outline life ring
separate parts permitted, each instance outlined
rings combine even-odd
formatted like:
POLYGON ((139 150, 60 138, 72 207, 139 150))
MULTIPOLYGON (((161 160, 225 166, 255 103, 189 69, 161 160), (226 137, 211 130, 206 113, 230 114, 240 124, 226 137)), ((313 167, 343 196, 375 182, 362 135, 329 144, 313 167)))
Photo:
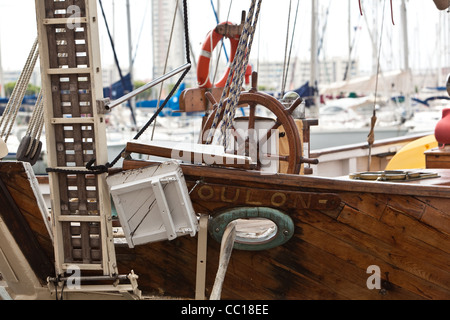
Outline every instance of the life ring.
MULTIPOLYGON (((214 30, 211 30, 207 35, 206 39, 203 43, 198 61, 197 68, 197 79, 199 88, 209 88, 213 87, 209 76, 210 74, 210 63, 213 50, 224 36, 218 33, 214 30)), ((230 56, 229 61, 233 61, 238 47, 239 41, 239 37, 233 37, 229 38, 230 43, 230 56)), ((226 83, 228 76, 230 72, 230 63, 226 69, 225 73, 219 81, 214 84, 214 87, 224 87, 226 83)), ((251 66, 248 64, 245 75, 245 81, 247 85, 249 82, 249 78, 251 74, 251 66)), ((224 22, 220 24, 232 24, 229 22, 224 22)))

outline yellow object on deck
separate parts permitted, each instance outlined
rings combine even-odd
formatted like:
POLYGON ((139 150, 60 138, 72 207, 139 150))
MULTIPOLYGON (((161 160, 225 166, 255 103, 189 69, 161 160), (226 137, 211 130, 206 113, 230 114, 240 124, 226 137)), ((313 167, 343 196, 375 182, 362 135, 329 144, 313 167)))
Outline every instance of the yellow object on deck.
POLYGON ((409 143, 396 153, 396 155, 392 158, 388 164, 385 169, 387 170, 412 169, 425 168, 426 164, 424 152, 427 150, 437 147, 438 145, 434 135, 430 135, 418 139, 409 143))

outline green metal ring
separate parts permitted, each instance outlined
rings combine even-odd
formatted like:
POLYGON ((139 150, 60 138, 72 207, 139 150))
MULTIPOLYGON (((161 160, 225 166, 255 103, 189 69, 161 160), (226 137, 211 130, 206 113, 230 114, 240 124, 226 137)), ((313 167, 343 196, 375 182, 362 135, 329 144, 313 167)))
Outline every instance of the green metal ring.
POLYGON ((254 242, 256 243, 238 241, 240 240, 236 237, 234 245, 234 249, 253 251, 257 251, 270 249, 286 243, 294 234, 294 224, 291 218, 286 214, 276 209, 265 207, 239 207, 227 210, 215 216, 209 221, 208 228, 210 234, 214 239, 220 243, 224 232, 229 223, 237 219, 254 218, 263 218, 271 220, 277 226, 276 234, 267 240, 262 242, 254 242))

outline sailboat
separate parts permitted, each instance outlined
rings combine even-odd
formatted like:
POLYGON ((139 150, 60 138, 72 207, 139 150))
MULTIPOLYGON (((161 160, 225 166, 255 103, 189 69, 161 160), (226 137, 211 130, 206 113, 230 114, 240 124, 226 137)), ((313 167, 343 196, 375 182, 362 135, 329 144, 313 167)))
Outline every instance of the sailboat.
MULTIPOLYGON (((383 40, 383 34, 379 35, 380 31, 377 22, 370 26, 365 13, 361 12, 366 22, 372 43, 372 71, 371 75, 353 78, 347 77, 342 81, 329 84, 321 84, 320 93, 324 98, 322 111, 319 117, 321 125, 312 128, 311 142, 315 149, 329 148, 333 146, 359 143, 367 140, 369 131, 375 132, 377 139, 395 138, 418 133, 428 134, 431 129, 413 125, 411 119, 414 113, 413 109, 416 99, 411 99, 415 84, 409 62, 409 52, 406 2, 403 1, 401 6, 403 54, 401 70, 382 71, 380 65, 380 50, 383 40), (374 113, 377 117, 375 126, 371 129, 371 117, 374 113), (408 125, 404 123, 409 120, 408 125)), ((374 21, 379 20, 378 4, 372 4, 375 8, 374 21)), ((349 58, 354 48, 350 44, 351 40, 349 34, 349 58)), ((382 34, 385 17, 383 13, 383 20, 380 25, 382 34)), ((351 57, 347 63, 351 64, 351 57)), ((387 10, 383 7, 383 12, 387 10)))
MULTIPOLYGON (((337 178, 326 178, 306 174, 304 165, 318 162, 303 153, 303 143, 309 138, 302 134, 310 119, 295 119, 291 116, 302 101, 299 97, 286 106, 270 95, 257 91, 257 73, 252 73, 252 89, 240 93, 235 107, 249 108, 248 116, 231 122, 233 136, 227 142, 236 146, 232 153, 215 144, 172 145, 142 142, 137 139, 128 142, 123 154, 123 166, 117 170, 107 165, 104 114, 118 102, 102 99, 96 0, 78 1, 79 15, 74 18, 68 6, 70 1, 45 2, 36 0, 36 7, 41 57, 41 68, 44 90, 54 93, 46 99, 46 136, 48 148, 48 177, 36 177, 27 162, 0 162, 0 270, 2 275, 0 295, 3 299, 265 299, 449 299, 450 229, 448 206, 450 201, 449 172, 444 167, 448 156, 443 150, 434 150, 429 156, 430 168, 418 171, 364 172, 337 178), (254 115, 259 107, 270 110, 276 117, 267 120, 254 115), (45 179, 50 189, 48 203, 41 192, 45 179), (135 154, 150 155, 149 160, 137 160, 135 154), (71 106, 60 104, 69 97, 71 106)), ((213 130, 227 114, 218 106, 233 99, 217 99, 209 92, 204 95, 214 107, 206 119, 200 136, 208 140, 214 134, 213 130)), ((245 35, 257 21, 257 13, 262 1, 252 1, 240 40, 242 44, 241 53, 251 49, 245 35)), ((190 56, 187 48, 186 64, 170 72, 170 76, 190 70, 190 56)), ((188 23, 187 2, 183 0, 184 24, 188 23)), ((244 77, 233 76, 236 86, 244 77)))

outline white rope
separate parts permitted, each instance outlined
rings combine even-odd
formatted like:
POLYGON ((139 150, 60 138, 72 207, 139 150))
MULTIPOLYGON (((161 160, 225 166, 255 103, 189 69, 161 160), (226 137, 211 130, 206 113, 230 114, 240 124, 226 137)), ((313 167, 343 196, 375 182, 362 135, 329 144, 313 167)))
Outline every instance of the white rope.
POLYGON ((288 51, 289 33, 290 20, 291 14, 291 10, 292 0, 290 0, 289 5, 288 17, 287 22, 286 38, 285 47, 285 52, 283 66, 283 70, 281 82, 281 97, 283 97, 285 89, 285 83, 286 67, 287 55, 288 51))
POLYGON ((31 135, 34 130, 34 127, 37 121, 38 115, 38 111, 39 107, 42 97, 42 90, 40 90, 39 94, 36 101, 33 111, 26 133, 26 135, 31 135))
POLYGON ((239 42, 235 57, 232 62, 226 84, 221 97, 210 132, 208 134, 207 143, 211 143, 214 132, 217 127, 220 114, 229 89, 229 95, 223 116, 221 128, 221 137, 224 148, 227 147, 229 140, 227 136, 227 132, 232 126, 236 107, 240 96, 242 84, 244 79, 256 27, 259 15, 262 0, 258 0, 258 5, 255 14, 256 0, 252 0, 252 1, 239 42), (233 81, 230 86, 231 79, 232 77, 233 81))
MULTIPOLYGON (((38 97, 27 129, 26 136, 31 136, 31 142, 36 141, 36 142, 40 140, 40 138, 44 124, 44 111, 43 106, 44 102, 43 95, 43 90, 40 90, 38 97)), ((29 155, 31 150, 31 157, 33 157, 36 152, 38 148, 38 143, 30 143, 27 148, 27 150, 25 154, 29 155), (32 150, 31 149, 32 146, 34 146, 32 150)))
POLYGON ((369 134, 367 139, 369 148, 368 161, 368 170, 369 172, 371 167, 372 153, 372 148, 375 138, 374 130, 377 118, 376 115, 376 108, 378 89, 378 83, 380 72, 380 61, 382 44, 384 24, 385 8, 386 0, 384 0, 383 5, 383 11, 381 27, 379 46, 378 50, 377 65, 377 70, 375 88, 375 94, 373 108, 373 114, 371 118, 371 126, 369 134))
POLYGON ((28 84, 35 66, 39 54, 38 51, 38 39, 36 38, 28 57, 24 67, 17 81, 0 121, 0 127, 2 128, 0 134, 0 138, 4 138, 4 142, 6 142, 9 136, 26 92, 28 84))
MULTIPOLYGON (((42 99, 40 105, 39 104, 41 112, 39 113, 40 117, 39 116, 38 124, 37 129, 38 127, 38 132, 36 133, 35 140, 39 142, 40 138, 44 124, 44 111, 43 109, 44 99, 42 99)), ((37 143, 35 143, 31 155, 31 157, 34 157, 37 151, 39 144, 37 143)))
MULTIPOLYGON (((281 97, 283 97, 284 96, 287 79, 290 65, 290 61, 294 40, 294 36, 296 28, 299 5, 300 0, 297 1, 297 6, 295 16, 292 33, 290 45, 289 53, 287 56, 287 63, 286 61, 284 66, 285 70, 285 73, 283 69, 284 76, 283 74, 281 97)), ((290 8, 289 10, 289 16, 291 15, 290 11, 292 10, 290 8)), ((287 51, 287 44, 286 46, 286 53, 287 51)))

